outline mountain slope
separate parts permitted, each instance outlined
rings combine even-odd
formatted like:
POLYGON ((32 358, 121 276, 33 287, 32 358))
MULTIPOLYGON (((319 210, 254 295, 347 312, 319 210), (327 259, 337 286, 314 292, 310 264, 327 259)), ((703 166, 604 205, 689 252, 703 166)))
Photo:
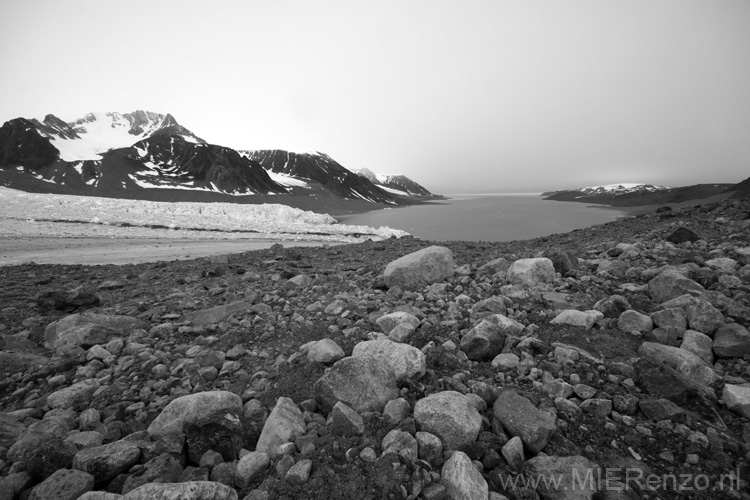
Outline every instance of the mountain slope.
POLYGON ((374 173, 368 169, 365 168, 354 171, 356 174, 368 179, 374 184, 379 186, 387 191, 406 196, 427 197, 436 197, 430 192, 425 188, 411 179, 403 175, 379 175, 374 173))
POLYGON ((341 197, 351 199, 361 199, 375 203, 396 204, 404 204, 405 200, 378 187, 368 180, 346 169, 328 155, 321 153, 298 153, 281 150, 260 150, 256 151, 242 151, 247 157, 257 162, 264 168, 273 172, 301 179, 307 179, 318 183, 326 187, 341 197))

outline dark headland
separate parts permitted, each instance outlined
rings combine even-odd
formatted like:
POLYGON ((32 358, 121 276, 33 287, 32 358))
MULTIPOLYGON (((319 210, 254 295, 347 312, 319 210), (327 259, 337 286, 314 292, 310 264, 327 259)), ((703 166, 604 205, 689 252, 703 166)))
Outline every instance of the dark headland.
POLYGON ((696 206, 657 211, 566 234, 510 243, 450 242, 438 245, 412 238, 318 248, 273 248, 201 259, 129 265, 24 265, 0 267, 0 498, 66 498, 377 499, 688 498, 748 498, 750 435, 750 200, 734 198, 696 206), (417 251, 423 260, 388 265, 417 251))

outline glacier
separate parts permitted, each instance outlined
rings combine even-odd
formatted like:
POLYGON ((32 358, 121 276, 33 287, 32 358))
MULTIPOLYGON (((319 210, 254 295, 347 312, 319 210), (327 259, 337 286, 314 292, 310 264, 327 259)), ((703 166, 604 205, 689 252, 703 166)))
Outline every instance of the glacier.
POLYGON ((359 242, 369 239, 377 241, 393 237, 408 236, 407 232, 387 227, 374 228, 366 226, 340 224, 330 215, 306 211, 279 204, 248 204, 181 202, 160 202, 112 198, 30 193, 0 187, 0 203, 4 209, 0 217, 0 236, 8 236, 23 230, 24 226, 45 223, 45 234, 55 233, 54 225, 60 228, 60 236, 101 236, 105 226, 109 237, 127 237, 137 231, 138 237, 155 230, 159 237, 240 238, 306 239, 345 243, 359 242))

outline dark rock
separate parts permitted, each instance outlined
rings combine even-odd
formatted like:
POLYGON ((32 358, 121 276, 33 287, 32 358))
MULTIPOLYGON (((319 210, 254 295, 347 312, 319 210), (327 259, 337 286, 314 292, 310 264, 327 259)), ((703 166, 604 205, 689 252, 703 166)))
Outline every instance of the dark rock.
POLYGON ((683 412, 682 408, 667 399, 652 399, 641 399, 639 402, 639 407, 646 417, 655 421, 669 419, 683 412))
POLYGON ((468 358, 475 361, 490 361, 502 351, 505 341, 505 336, 499 326, 488 321, 482 320, 461 338, 460 345, 461 350, 465 352, 468 358))
POLYGON ((78 309, 83 309, 97 306, 101 304, 101 299, 94 291, 82 286, 69 291, 61 290, 48 290, 41 293, 37 296, 36 303, 43 309, 54 309, 64 311, 72 311, 78 309))
POLYGON ((34 451, 25 461, 26 470, 32 474, 37 480, 42 481, 48 478, 57 470, 62 469, 69 468, 72 463, 73 458, 78 450, 75 445, 65 443, 61 438, 56 438, 46 442, 34 451))
POLYGON ((686 242, 694 242, 702 239, 703 238, 691 230, 684 227, 680 227, 673 231, 670 235, 665 238, 665 240, 671 243, 678 244, 686 242))

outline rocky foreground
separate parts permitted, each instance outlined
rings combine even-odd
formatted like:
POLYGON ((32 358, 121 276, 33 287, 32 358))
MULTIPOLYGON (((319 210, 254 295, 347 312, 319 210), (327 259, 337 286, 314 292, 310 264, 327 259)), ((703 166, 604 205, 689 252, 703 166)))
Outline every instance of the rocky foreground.
POLYGON ((20 266, 0 268, 0 372, 0 499, 203 499, 362 498, 425 499, 750 498, 750 202, 730 201, 677 211, 664 211, 528 242, 432 244, 412 238, 326 248, 272 249, 191 261, 119 266, 20 266))

